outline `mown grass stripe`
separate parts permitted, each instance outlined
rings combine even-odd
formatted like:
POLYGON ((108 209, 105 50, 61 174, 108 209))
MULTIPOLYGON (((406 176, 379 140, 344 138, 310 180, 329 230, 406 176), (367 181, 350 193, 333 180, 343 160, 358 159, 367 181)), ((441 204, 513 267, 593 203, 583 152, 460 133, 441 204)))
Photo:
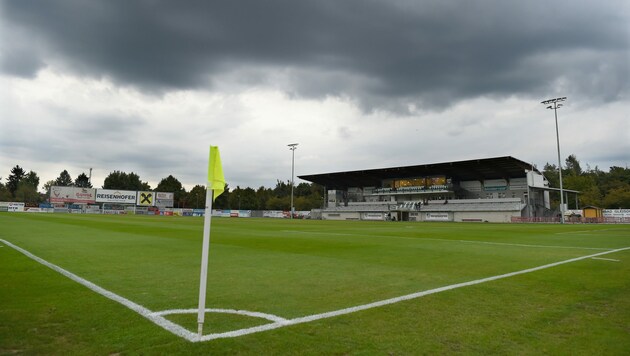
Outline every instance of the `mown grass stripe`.
POLYGON ((101 287, 75 274, 45 260, 5 240, 1 239, 0 240, 8 246, 21 253, 27 257, 55 271, 80 284, 95 292, 121 304, 151 321, 157 325, 174 334, 193 342, 197 336, 191 332, 155 313, 147 308, 101 287))

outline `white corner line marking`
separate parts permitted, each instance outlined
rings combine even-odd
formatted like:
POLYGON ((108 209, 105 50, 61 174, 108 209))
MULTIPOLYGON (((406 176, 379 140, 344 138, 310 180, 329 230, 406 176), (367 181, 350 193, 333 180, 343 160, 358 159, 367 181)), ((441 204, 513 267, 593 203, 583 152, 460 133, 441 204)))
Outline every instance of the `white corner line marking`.
POLYGON ((95 292, 121 304, 153 322, 157 325, 170 332, 187 340, 192 341, 198 340, 198 335, 168 320, 162 316, 156 315, 150 310, 142 306, 103 288, 87 280, 41 258, 5 240, 0 239, 3 243, 28 257, 53 270, 84 286, 95 292))
POLYGON ((603 260, 608 261, 619 262, 622 260, 615 259, 605 258, 597 257, 593 257, 590 259, 599 260, 603 260))
MULTIPOLYGON (((287 319, 271 314, 264 313, 260 312, 255 312, 244 310, 227 309, 213 308, 208 308, 204 311, 214 313, 221 313, 241 315, 253 317, 266 319, 274 322, 278 322, 282 323, 287 321, 287 319)), ((198 313, 198 309, 173 309, 171 310, 166 310, 153 313, 153 315, 162 316, 176 314, 194 314, 198 313)))
MULTIPOLYGON (((450 285, 378 301, 362 305, 290 319, 285 319, 271 314, 243 311, 252 314, 241 314, 265 318, 274 321, 270 318, 278 318, 273 323, 221 333, 208 334, 201 337, 194 333, 164 318, 163 315, 175 314, 179 312, 186 312, 190 309, 180 309, 155 312, 92 283, 62 268, 44 260, 21 248, 5 240, 0 239, 4 243, 28 257, 48 267, 102 295, 123 305, 136 312, 166 330, 191 342, 197 342, 225 338, 236 337, 279 328, 338 316, 418 298, 425 296, 459 288, 488 282, 541 270, 561 265, 630 249, 630 247, 626 247, 574 258, 523 270, 450 285)), ((223 312, 234 311, 230 309, 209 309, 223 312)))
POLYGON ((630 250, 630 246, 622 248, 570 259, 540 266, 510 273, 480 279, 451 285, 401 296, 343 309, 291 319, 281 323, 274 323, 223 333, 204 335, 200 341, 206 341, 215 339, 240 336, 275 329, 286 326, 304 323, 313 321, 352 313, 364 310, 392 304, 454 289, 483 283, 537 271, 561 265, 612 253, 626 250, 630 250))

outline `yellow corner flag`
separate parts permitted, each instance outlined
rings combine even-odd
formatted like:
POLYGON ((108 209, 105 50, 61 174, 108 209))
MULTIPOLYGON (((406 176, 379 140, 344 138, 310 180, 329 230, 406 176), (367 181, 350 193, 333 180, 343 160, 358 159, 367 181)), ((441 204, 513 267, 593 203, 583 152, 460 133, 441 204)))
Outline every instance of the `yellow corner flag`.
POLYGON ((208 171, 208 188, 213 191, 213 196, 212 200, 214 201, 216 197, 223 193, 225 186, 225 180, 222 167, 219 150, 217 146, 210 146, 209 156, 208 171))

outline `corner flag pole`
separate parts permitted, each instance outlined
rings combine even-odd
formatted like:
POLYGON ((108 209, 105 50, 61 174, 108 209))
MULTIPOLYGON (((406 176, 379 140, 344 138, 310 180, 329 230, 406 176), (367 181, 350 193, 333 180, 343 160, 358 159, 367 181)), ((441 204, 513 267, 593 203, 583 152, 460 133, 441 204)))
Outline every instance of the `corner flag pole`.
POLYGON ((211 225, 212 205, 214 199, 224 191, 225 183, 218 146, 210 146, 209 162, 208 167, 208 182, 207 186, 204 219, 201 268, 200 279, 199 298, 198 321, 198 335, 201 339, 203 332, 203 327, 205 316, 206 288, 207 284, 207 272, 211 225))
POLYGON ((207 274, 208 260, 210 237, 211 217, 213 196, 213 192, 211 189, 207 189, 206 198, 206 207, 204 215, 204 223, 203 236, 202 251, 201 272, 200 277, 199 298, 198 321, 198 336, 201 337, 203 332, 203 327, 205 316, 206 289, 207 281, 207 274))

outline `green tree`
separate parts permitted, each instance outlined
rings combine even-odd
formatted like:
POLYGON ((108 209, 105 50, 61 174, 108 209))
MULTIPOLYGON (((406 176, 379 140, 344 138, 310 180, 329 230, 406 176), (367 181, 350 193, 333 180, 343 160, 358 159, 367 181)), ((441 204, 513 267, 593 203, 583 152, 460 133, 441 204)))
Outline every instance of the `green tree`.
POLYGON ((268 200, 272 197, 273 193, 271 189, 265 188, 264 186, 260 186, 256 192, 257 209, 263 210, 267 208, 267 204, 268 200))
POLYGON ((291 186, 290 181, 287 181, 287 183, 285 183, 279 180, 277 180, 277 182, 276 186, 273 190, 273 195, 276 197, 281 197, 279 198, 290 196, 291 192, 291 186))
POLYGON ((7 179, 7 184, 6 186, 12 197, 13 196, 14 196, 20 182, 25 176, 26 174, 24 170, 18 165, 16 165, 16 166, 12 168, 11 173, 7 179))
POLYGON ((323 194, 311 194, 311 195, 307 197, 309 204, 306 210, 318 209, 322 209, 324 201, 323 194))
POLYGON ((582 207, 588 206, 603 207, 603 197, 598 187, 597 186, 593 186, 581 191, 579 198, 581 208, 582 207))
POLYGON ((297 196, 307 196, 311 194, 311 184, 304 182, 301 183, 295 186, 294 191, 294 195, 297 196))
MULTIPOLYGON (((581 193, 578 197, 580 206, 590 205, 599 206, 596 198, 599 194, 601 199, 601 195, 598 190, 596 184, 594 177, 587 175, 575 175, 571 173, 565 177, 563 175, 563 187, 566 189, 579 191, 581 193), (585 195, 586 192, 589 192, 589 195, 585 195)), ((567 203, 571 204, 574 202, 570 201, 567 203)))
POLYGON ((241 202, 241 209, 246 210, 254 210, 259 209, 257 202, 257 198, 256 193, 252 188, 248 187, 243 190, 242 189, 241 202))
POLYGON ((251 188, 241 189, 238 185, 235 190, 231 192, 229 199, 229 204, 232 209, 247 210, 253 210, 257 209, 257 205, 256 192, 251 188))
POLYGON ((31 170, 25 176, 22 181, 27 182, 25 183, 29 184, 37 191, 39 185, 40 179, 37 174, 37 173, 31 170))
MULTIPOLYGON (((555 188, 560 188, 559 179, 559 171, 558 167, 553 164, 546 163, 544 167, 542 172, 544 176, 547 180, 550 187, 555 188)), ((557 208, 560 204, 560 195, 556 193, 557 194, 550 194, 550 204, 553 209, 557 208)), ((566 174, 563 169, 563 185, 566 178, 566 174)))
POLYGON ((555 188, 559 188, 559 176, 558 167, 552 164, 546 163, 543 169, 543 174, 549 183, 550 186, 555 188))
POLYGON ((220 195, 216 197, 213 203, 212 208, 215 209, 230 209, 229 198, 231 194, 230 189, 228 184, 226 183, 224 188, 224 192, 220 195))
POLYGON ((103 185, 103 189, 126 189, 127 178, 127 174, 121 171, 116 171, 110 173, 105 179, 103 185))
POLYGON ((0 201, 10 201, 12 197, 11 194, 6 185, 2 183, 2 180, 0 176, 0 201))
POLYGON ((55 185, 58 186, 71 186, 73 185, 73 181, 70 175, 67 170, 63 170, 60 174, 60 175, 55 181, 55 185))
POLYGON ((75 179, 74 184, 77 187, 88 188, 92 188, 92 184, 91 184, 88 176, 83 172, 75 179))
POLYGON ((294 197, 294 202, 295 210, 298 211, 306 211, 311 210, 311 204, 307 196, 297 196, 299 197, 294 197))
POLYGON ((50 191, 51 187, 55 185, 55 181, 53 180, 48 180, 44 185, 42 189, 43 189, 44 193, 48 194, 50 191))
POLYGON ((110 173, 104 180, 103 189, 109 189, 132 190, 142 191, 151 190, 150 185, 146 182, 142 182, 138 174, 132 172, 128 174, 124 172, 115 170, 115 171, 110 173))
POLYGON ((630 185, 626 185, 611 189, 605 197, 604 196, 603 203, 605 208, 613 209, 624 208, 630 208, 630 185))
POLYGON ((201 209, 205 208, 206 194, 206 187, 202 185, 195 185, 188 194, 189 205, 193 208, 197 209, 201 209))
POLYGON ((289 211, 290 209, 290 197, 286 196, 284 197, 280 197, 272 196, 267 202, 267 209, 270 210, 280 210, 289 211))
POLYGON ((189 200, 189 194, 184 188, 184 190, 181 194, 177 204, 176 206, 180 208, 190 208, 192 207, 189 200))
POLYGON ((125 189, 132 190, 136 190, 140 191, 145 190, 150 190, 150 185, 146 182, 142 182, 138 174, 132 172, 127 175, 127 184, 125 189))
POLYGON ((30 183, 24 180, 18 184, 18 188, 15 193, 15 199, 18 201, 26 203, 24 204, 35 206, 40 202, 40 195, 35 187, 30 183))
POLYGON ((563 169, 563 175, 572 176, 579 176, 583 173, 579 162, 576 156, 572 154, 567 157, 565 161, 565 165, 566 167, 564 171, 563 169))

